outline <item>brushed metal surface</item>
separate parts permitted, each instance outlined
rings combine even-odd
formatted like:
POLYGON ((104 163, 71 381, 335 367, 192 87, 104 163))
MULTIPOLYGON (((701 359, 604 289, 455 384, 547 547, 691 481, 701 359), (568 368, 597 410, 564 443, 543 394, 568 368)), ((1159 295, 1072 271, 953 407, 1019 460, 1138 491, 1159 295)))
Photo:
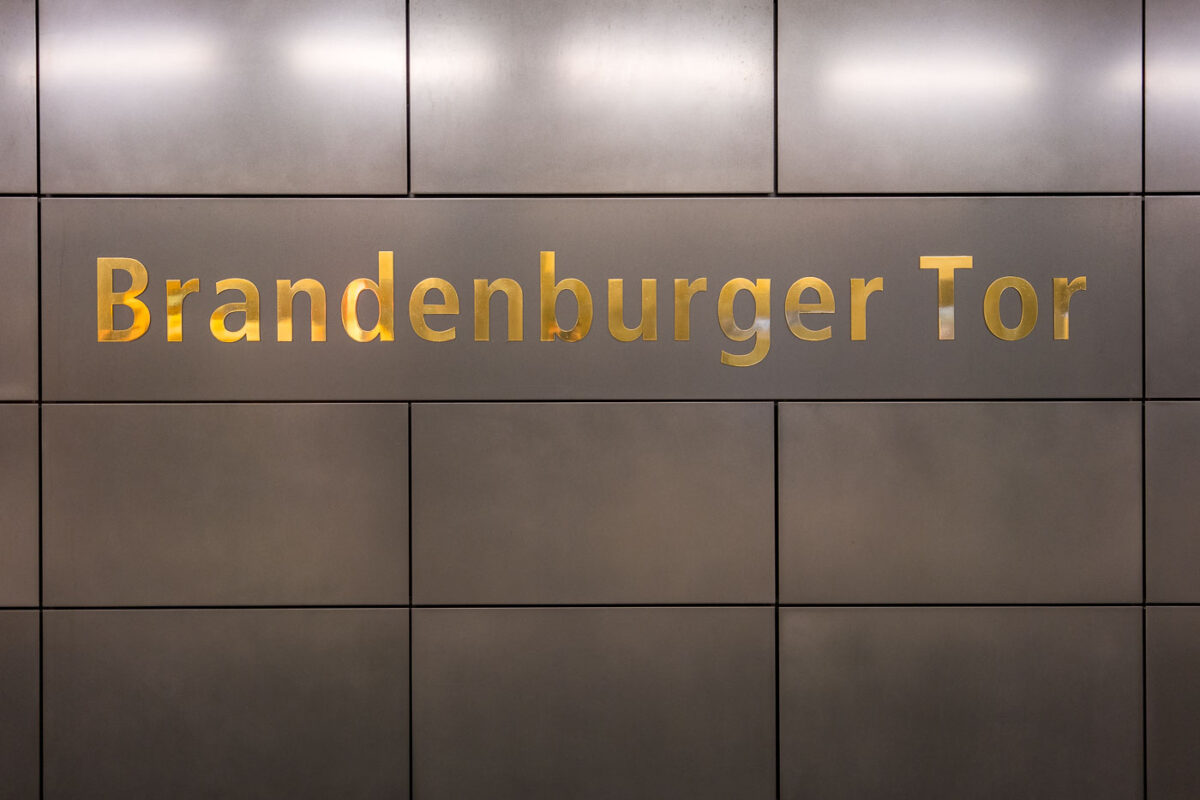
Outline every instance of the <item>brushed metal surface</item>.
POLYGON ((780 613, 780 751, 782 798, 917 800, 930 797, 1131 799, 1142 797, 1141 610, 1137 608, 1008 608, 894 608, 782 609, 780 613))
POLYGON ((773 3, 763 0, 527 0, 518 3, 483 0, 414 0, 410 3, 412 187, 418 193, 567 193, 770 192, 773 187, 773 3))
POLYGON ((372 0, 212 3, 201 0, 46 0, 40 4, 41 156, 43 190, 52 193, 238 194, 243 193, 402 194, 407 191, 406 146, 405 3, 372 0))
POLYGON ((0 611, 0 732, 0 800, 32 800, 39 797, 39 619, 36 611, 0 611))
POLYGON ((774 610, 767 608, 545 608, 541 609, 417 609, 413 611, 413 743, 414 795, 429 800, 577 798, 764 798, 774 797, 774 610))
POLYGON ((1200 539, 1197 535, 1197 520, 1200 516, 1200 500, 1195 489, 1200 478, 1200 403, 1184 402, 1149 402, 1146 406, 1146 596, 1150 602, 1200 602, 1200 539))
POLYGON ((305 405, 135 405, 44 406, 44 596, 50 605, 233 605, 406 604, 408 599, 407 410, 403 405, 373 404, 305 405))
POLYGON ((5 289, 0 296, 0 400, 36 400, 38 396, 38 345, 39 327, 38 304, 38 227, 37 200, 33 198, 0 198, 0 278, 5 289))
POLYGON ((1200 136, 1200 58, 1195 44, 1200 35, 1200 7, 1188 0, 1146 0, 1145 5, 1145 187, 1147 191, 1200 191, 1200 160, 1196 153, 1196 143, 1200 136))
POLYGON ((437 604, 640 603, 774 602, 773 411, 771 404, 691 404, 558 403, 552 404, 420 404, 413 406, 413 602, 437 604))
POLYGON ((1141 408, 1133 403, 930 403, 779 404, 779 544, 781 601, 787 603, 944 603, 1137 602, 1141 600, 1141 408))
POLYGON ((211 797, 408 798, 408 611, 404 609, 290 609, 286 610, 52 611, 45 613, 45 798, 211 797))
POLYGON ((1151 607, 1146 610, 1146 687, 1148 796, 1154 800, 1188 800, 1200 794, 1200 765, 1195 756, 1200 744, 1200 690, 1194 677, 1200 666, 1200 607, 1151 607))
MULTIPOLYGON (((1135 198, 567 199, 263 200, 50 199, 43 206, 43 368, 45 397, 52 400, 148 400, 751 399, 1133 397, 1141 394, 1139 199, 1135 198), (148 333, 132 343, 96 342, 96 259, 115 256, 137 258, 147 266, 151 283, 144 296, 154 316, 148 333), (720 353, 747 353, 753 343, 729 341, 717 323, 718 294, 731 278, 772 278, 772 349, 752 367, 725 366, 720 353), (580 342, 538 341, 539 251, 556 251, 556 276, 586 279, 598 312, 592 332, 580 342), (337 300, 351 279, 378 276, 377 252, 395 251, 396 341, 353 342, 340 327, 337 300), (277 342, 271 290, 277 278, 323 280, 331 302, 329 341, 277 342), (218 343, 208 331, 208 316, 218 304, 213 281, 231 276, 253 280, 265 297, 262 342, 218 343), (1027 278, 1040 296, 1041 319, 1027 339, 1003 342, 985 328, 982 301, 988 284, 1008 274, 1027 278), (641 278, 659 279, 659 340, 620 342, 607 332, 605 285, 608 278, 624 278, 628 297, 641 278), (512 277, 525 287, 524 341, 505 342, 498 300, 489 343, 472 340, 472 279, 512 277), (829 281, 838 304, 828 342, 800 341, 789 332, 781 306, 790 283, 811 274, 829 281), (462 313, 437 324, 457 326, 453 342, 426 342, 414 335, 405 313, 412 286, 430 275, 450 280, 460 296, 462 313), (919 267, 921 255, 971 254, 975 267, 957 275, 957 339, 938 341, 937 274, 919 267), (705 276, 710 288, 692 301, 691 341, 672 339, 671 280, 705 276), (1088 276, 1088 290, 1073 297, 1069 342, 1052 338, 1051 278, 1088 276), (199 278, 202 290, 183 305, 183 342, 166 341, 165 280, 199 278), (850 281, 883 277, 886 289, 867 304, 865 341, 851 340, 850 281)), ((755 314, 745 292, 733 309, 744 326, 755 314)), ((1016 292, 1008 292, 1000 309, 1013 325, 1016 292)))
POLYGON ((781 0, 779 7, 779 190, 784 192, 829 193, 1138 191, 1141 180, 1141 4, 1135 0, 1005 0, 998 2, 923 0, 833 3, 822 0, 781 0))
POLYGON ((0 404, 0 509, 4 509, 0 517, 0 606, 37 606, 39 601, 39 458, 38 407, 32 404, 0 404))
POLYGON ((1200 197, 1190 196, 1146 197, 1145 202, 1145 304, 1146 392, 1149 397, 1200 397, 1200 319, 1195 311, 1193 300, 1200 291, 1200 197))
POLYGON ((0 4, 0 193, 35 193, 37 189, 37 77, 35 0, 3 0, 0 4))

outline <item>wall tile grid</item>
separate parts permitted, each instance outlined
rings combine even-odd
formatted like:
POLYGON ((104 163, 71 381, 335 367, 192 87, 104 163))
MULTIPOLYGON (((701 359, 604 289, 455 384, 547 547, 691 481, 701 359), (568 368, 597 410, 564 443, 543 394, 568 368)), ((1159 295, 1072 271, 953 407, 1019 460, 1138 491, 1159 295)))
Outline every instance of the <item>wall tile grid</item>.
POLYGON ((369 0, 215 4, 192 0, 0 0, 0 500, 0 799, 42 797, 901 797, 1190 798, 1198 795, 1200 566, 1193 487, 1200 468, 1200 335, 1190 301, 1200 291, 1199 8, 1185 0, 1005 0, 995 3, 684 0, 369 0), (316 277, 331 286, 329 308, 348 279, 373 275, 377 250, 396 250, 398 275, 445 276, 471 305, 470 281, 520 270, 527 295, 536 292, 536 252, 550 247, 597 295, 596 329, 585 343, 539 349, 536 307, 527 305, 522 340, 474 346, 465 316, 456 342, 401 342, 384 347, 351 343, 331 321, 329 340, 224 345, 205 339, 214 281, 240 274, 262 286, 264 319, 273 318, 272 280, 316 277), (688 348, 671 347, 666 303, 660 342, 615 343, 603 329, 604 280, 705 276, 712 285, 688 348), (135 255, 150 269, 151 334, 123 349, 95 343, 90 327, 95 257, 135 255), (764 363, 744 370, 720 365, 715 288, 737 275, 774 277, 775 339, 764 363), (1000 343, 977 312, 989 279, 1025 275, 1043 296, 1043 317, 1028 340, 1000 343), (781 312, 786 279, 827 274, 838 300, 830 341, 809 348, 789 335, 781 312), (977 267, 959 275, 956 342, 937 342, 933 289, 918 256, 971 252, 977 267), (1090 281, 1073 348, 1051 339, 1050 278, 1088 274, 1090 281), (872 308, 870 343, 850 339, 846 278, 884 276, 890 303, 872 308), (163 339, 164 277, 201 280, 179 344, 163 339))

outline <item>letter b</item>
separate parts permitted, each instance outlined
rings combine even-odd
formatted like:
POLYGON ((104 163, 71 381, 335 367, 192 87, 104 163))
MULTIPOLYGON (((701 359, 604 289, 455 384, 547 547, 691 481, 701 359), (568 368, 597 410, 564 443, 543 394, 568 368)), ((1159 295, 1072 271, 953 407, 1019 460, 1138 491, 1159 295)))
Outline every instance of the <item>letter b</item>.
POLYGON ((148 272, 143 264, 132 258, 97 258, 97 342, 129 342, 141 337, 148 329, 150 322, 150 313, 146 304, 136 298, 144 292, 148 284, 148 272), (124 329, 114 329, 113 311, 117 305, 124 305, 133 311, 133 324, 124 329), (130 289, 120 292, 113 292, 113 274, 115 270, 126 271, 131 277, 130 289))

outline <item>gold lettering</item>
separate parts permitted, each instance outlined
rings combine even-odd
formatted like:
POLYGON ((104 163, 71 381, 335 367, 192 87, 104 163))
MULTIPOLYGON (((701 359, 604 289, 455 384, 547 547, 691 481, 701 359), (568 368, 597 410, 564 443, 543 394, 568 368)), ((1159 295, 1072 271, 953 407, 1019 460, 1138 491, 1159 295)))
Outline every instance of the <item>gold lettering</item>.
POLYGON ((609 279, 608 284, 608 324, 612 336, 619 341, 628 342, 641 338, 647 341, 657 340, 657 281, 653 279, 642 279, 641 318, 636 328, 631 329, 624 326, 623 303, 623 279, 609 279))
POLYGON ((248 341, 259 341, 260 317, 260 302, 259 293, 255 284, 247 280, 235 278, 218 281, 215 286, 218 294, 227 291, 241 291, 246 301, 225 304, 215 309, 210 318, 210 329, 214 337, 220 341, 228 343, 238 341, 244 338, 248 341), (244 312, 245 316, 244 324, 237 331, 229 331, 225 324, 225 319, 231 314, 244 312))
POLYGON ((1069 281, 1065 278, 1053 278, 1054 328, 1054 340, 1069 340, 1069 310, 1072 294, 1087 290, 1087 280, 1085 275, 1069 281))
POLYGON ((490 341, 490 302, 492 295, 498 292, 505 293, 507 300, 507 312, 508 341, 523 341, 523 289, 517 281, 507 278, 502 278, 490 283, 485 280, 478 279, 474 280, 474 341, 490 341))
POLYGON ((136 298, 145 291, 148 284, 148 273, 143 263, 131 258, 97 258, 97 342, 126 342, 135 340, 147 332, 150 322, 150 313, 146 304, 136 298), (115 330, 113 319, 114 307, 122 304, 133 311, 133 322, 129 328, 115 330), (126 271, 131 277, 130 289, 120 292, 113 292, 113 274, 115 270, 126 271))
POLYGON ((379 283, 363 278, 357 279, 348 284, 342 298, 341 307, 341 317, 343 326, 350 338, 359 342, 368 342, 377 338, 381 341, 394 341, 394 255, 392 251, 378 251, 379 283), (358 298, 365 290, 374 294, 378 302, 379 310, 378 320, 372 329, 366 331, 361 327, 358 316, 358 298))
POLYGON ((1007 341, 1013 341, 1025 338, 1035 327, 1038 316, 1038 302, 1035 290, 1027 280, 1012 276, 1006 276, 998 279, 991 284, 986 291, 983 304, 985 322, 990 332, 998 338, 1007 341), (1021 302, 1021 317, 1018 324, 1014 329, 1005 326, 1000 314, 999 304, 1002 294, 1009 289, 1014 289, 1018 292, 1021 302))
POLYGON ((770 344, 770 279, 760 279, 754 282, 744 278, 735 278, 726 283, 720 291, 718 301, 718 318, 721 329, 731 341, 745 341, 754 336, 755 342, 752 350, 745 354, 732 354, 722 350, 720 363, 732 366, 751 366, 760 362, 767 354, 770 344), (755 304, 755 317, 752 326, 745 330, 736 324, 733 308, 735 297, 741 291, 747 291, 752 294, 755 304))
POLYGON ((785 314, 788 327, 797 338, 808 341, 821 341, 830 339, 832 334, 831 325, 815 330, 806 327, 801 319, 801 314, 832 314, 835 310, 834 296, 831 287, 824 281, 815 277, 806 277, 798 280, 789 288, 785 300, 785 314), (818 293, 818 303, 799 303, 800 297, 810 288, 818 293))
POLYGON ((294 283, 288 280, 277 280, 277 341, 290 343, 293 339, 293 306, 295 295, 302 292, 308 294, 310 303, 310 335, 313 342, 326 342, 327 304, 324 286, 316 279, 302 279, 294 283))
POLYGON ((707 278, 700 278, 690 283, 685 279, 674 279, 674 340, 679 341, 686 341, 690 339, 690 317, 691 301, 695 294, 707 291, 707 278))
POLYGON ((413 330, 419 337, 428 341, 441 342, 453 340, 456 336, 456 327, 452 326, 444 330, 432 329, 424 318, 428 315, 457 315, 459 311, 459 299, 456 291, 450 283, 440 278, 432 277, 421 280, 414 288, 410 296, 409 307, 409 317, 413 330), (439 304, 430 304, 425 302, 428 292, 436 290, 442 294, 443 302, 439 304))
POLYGON ((591 292, 580 279, 568 278, 555 283, 555 251, 542 251, 540 255, 540 340, 551 341, 556 337, 565 341, 579 341, 589 332, 593 318, 593 310, 591 292), (558 295, 563 292, 569 292, 576 298, 578 310, 576 323, 570 330, 564 330, 559 326, 556 309, 558 295))
POLYGON ((921 256, 920 261, 920 269, 937 269, 938 311, 938 340, 955 340, 955 269, 973 269, 973 258, 969 256, 921 256))
POLYGON ((182 309, 184 300, 187 295, 198 292, 200 288, 199 280, 194 278, 182 284, 177 280, 166 280, 167 306, 167 342, 182 342, 182 309))
POLYGON ((867 300, 871 294, 883 291, 885 280, 881 277, 877 277, 867 282, 861 279, 851 279, 851 341, 866 341, 866 308, 867 300))

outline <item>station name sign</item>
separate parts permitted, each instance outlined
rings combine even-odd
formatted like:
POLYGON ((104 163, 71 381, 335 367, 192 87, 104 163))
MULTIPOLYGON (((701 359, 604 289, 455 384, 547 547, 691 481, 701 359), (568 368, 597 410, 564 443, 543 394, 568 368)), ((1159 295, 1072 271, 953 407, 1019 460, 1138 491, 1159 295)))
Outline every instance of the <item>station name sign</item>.
MULTIPOLYGON (((259 342, 263 336, 261 288, 251 279, 232 277, 215 280, 216 300, 227 300, 211 311, 197 308, 204 288, 199 277, 165 279, 165 307, 154 312, 142 298, 151 280, 147 265, 129 256, 96 258, 97 342, 132 342, 151 332, 154 319, 163 319, 166 342, 183 342, 184 314, 207 313, 210 335, 220 343, 259 342), (128 325, 114 322, 124 312, 128 325)), ((766 359, 772 343, 772 278, 734 277, 710 286, 709 277, 678 277, 670 280, 670 318, 674 342, 690 341, 696 297, 712 290, 717 296, 715 323, 731 345, 719 353, 721 365, 750 368, 766 359), (752 311, 739 320, 734 307, 742 294, 752 302, 752 311)), ((429 343, 456 341, 466 295, 471 297, 473 341, 490 342, 493 312, 503 312, 507 342, 523 342, 527 297, 526 286, 513 277, 475 278, 462 290, 444 277, 427 277, 415 282, 407 296, 408 321, 412 336, 429 343)), ((1035 332, 1046 294, 1051 311, 1053 340, 1068 341, 1073 296, 1088 289, 1087 275, 1052 277, 1041 298, 1030 279, 1009 275, 993 279, 974 303, 991 335, 1002 341, 1020 341, 1035 332), (1010 291, 1017 301, 1011 319, 1005 320, 1000 302, 1010 291)), ((806 276, 792 281, 784 293, 783 314, 790 337, 807 342, 823 342, 833 338, 832 326, 819 321, 848 305, 850 341, 867 341, 869 303, 885 301, 885 277, 851 278, 841 293, 822 277, 806 276)), ((591 286, 578 277, 560 277, 555 251, 541 251, 534 295, 540 341, 580 342, 592 332, 598 301, 591 286), (562 325, 563 305, 571 326, 562 325)), ((396 284, 394 251, 379 251, 376 276, 351 279, 340 295, 340 324, 347 337, 357 343, 396 341, 396 284), (369 324, 363 324, 360 306, 368 306, 369 324)), ((605 285, 607 333, 618 342, 657 341, 660 335, 660 290, 658 278, 642 278, 633 302, 627 302, 624 278, 608 278, 605 285), (627 315, 626 305, 636 305, 640 310, 627 315)), ((274 339, 288 343, 298 336, 295 321, 298 296, 307 298, 309 342, 326 342, 329 332, 327 288, 320 280, 309 277, 275 279, 274 339)), ((923 255, 916 266, 930 274, 929 326, 941 341, 956 339, 956 272, 974 269, 972 255, 923 255)))
POLYGON ((1142 290, 1140 197, 700 198, 46 198, 41 205, 42 394, 51 401, 252 401, 839 400, 1141 397, 1142 385, 1142 290))

